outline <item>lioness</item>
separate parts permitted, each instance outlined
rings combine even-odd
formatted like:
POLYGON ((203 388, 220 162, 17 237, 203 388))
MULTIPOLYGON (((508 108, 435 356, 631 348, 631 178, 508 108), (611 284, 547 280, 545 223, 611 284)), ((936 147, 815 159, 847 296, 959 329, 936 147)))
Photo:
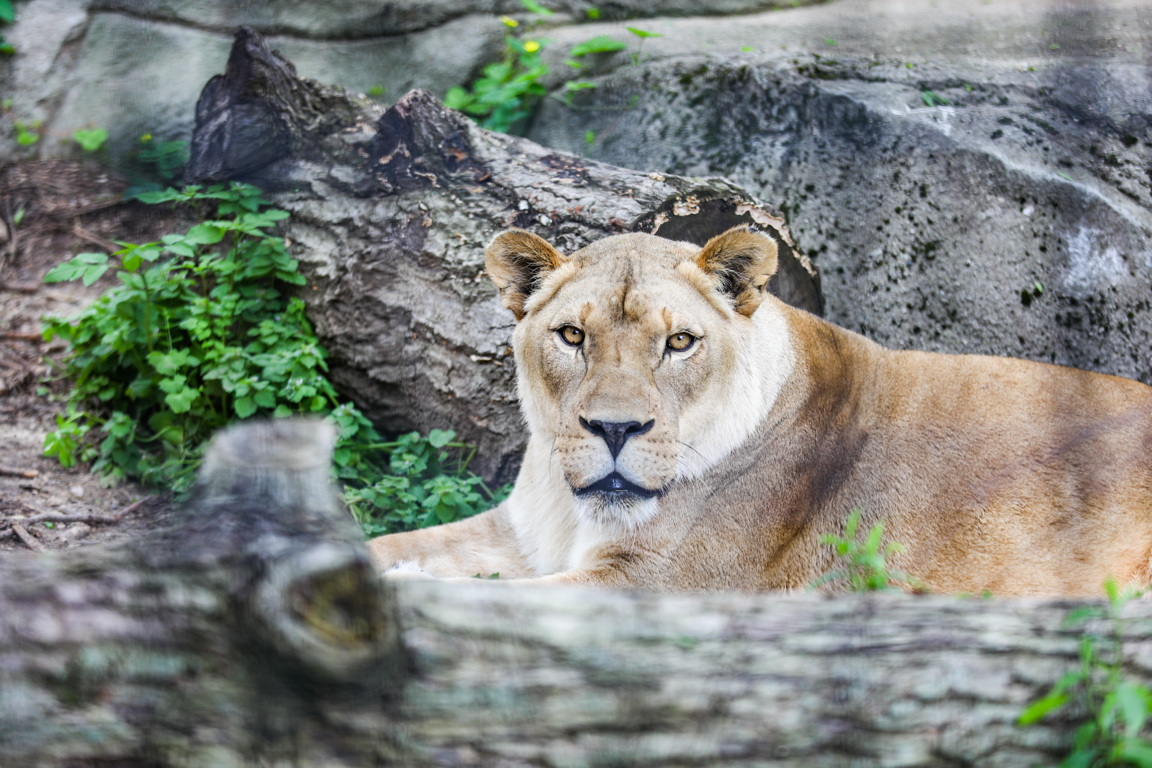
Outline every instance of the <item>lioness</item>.
POLYGON ((368 546, 379 569, 412 569, 440 578, 498 574, 501 579, 644 590, 768 590, 806 587, 835 565, 821 535, 842 530, 850 510, 861 508, 866 526, 882 518, 889 536, 906 547, 892 566, 917 577, 932 591, 1032 595, 1097 593, 1110 575, 1123 585, 1152 582, 1152 388, 1130 380, 1015 359, 891 350, 783 303, 764 290, 777 265, 776 243, 753 228, 736 227, 699 246, 640 233, 608 237, 565 257, 542 238, 516 229, 499 234, 486 249, 488 271, 518 323, 513 336, 520 402, 531 437, 512 496, 490 512, 449 525, 374 539, 368 546))

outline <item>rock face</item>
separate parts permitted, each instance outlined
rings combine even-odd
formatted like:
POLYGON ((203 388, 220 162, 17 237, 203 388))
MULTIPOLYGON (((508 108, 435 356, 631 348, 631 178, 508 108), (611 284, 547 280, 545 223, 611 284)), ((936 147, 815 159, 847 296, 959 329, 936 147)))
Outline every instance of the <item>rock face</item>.
MULTIPOLYGON (((417 86, 442 96, 449 87, 469 82, 484 65, 500 58, 507 28, 497 17, 507 13, 526 22, 529 16, 519 0, 341 0, 321 3, 212 0, 33 0, 18 5, 16 23, 2 32, 18 53, 0 58, 0 87, 14 99, 10 119, 39 126, 46 140, 30 150, 15 144, 9 124, 0 139, 0 154, 35 152, 48 157, 79 150, 67 140, 78 129, 104 128, 110 132, 106 153, 116 166, 124 166, 141 135, 150 133, 156 141, 189 140, 194 120, 192 109, 202 84, 222 69, 236 28, 246 25, 268 36, 270 45, 295 62, 302 75, 391 102, 417 86)), ((642 16, 740 13, 791 4, 780 0, 662 0, 655 2, 628 0, 594 3, 587 0, 548 0, 543 4, 557 11, 548 24, 569 24, 586 19, 590 8, 597 7, 604 20, 642 16)))
MULTIPOLYGON (((1019 356, 1112 373, 1152 383, 1152 129, 1146 54, 1152 39, 1141 3, 1037 10, 1022 3, 949 3, 947 8, 908 9, 901 3, 845 2, 831 6, 732 19, 652 22, 646 28, 664 36, 646 41, 640 67, 626 53, 596 62, 598 88, 581 92, 573 110, 551 99, 538 117, 530 138, 550 146, 584 149, 590 156, 639 168, 690 174, 722 174, 781 204, 802 247, 812 254, 823 272, 829 319, 892 347, 1019 356)), ((577 37, 565 29, 555 35, 557 52, 577 37)), ((624 39, 626 30, 604 24, 598 31, 624 39)))
POLYGON ((424 91, 412 91, 381 115, 339 90, 296 77, 289 61, 268 50, 260 35, 247 28, 238 33, 225 74, 208 82, 199 101, 188 181, 243 178, 275 193, 274 202, 293 213, 285 231, 310 283, 303 292, 319 337, 328 350, 331 379, 378 425, 390 432, 450 428, 479 448, 473 469, 498 484, 514 479, 527 434, 517 405, 510 343, 514 322, 484 271, 484 247, 496 232, 514 226, 532 230, 569 253, 607 235, 639 230, 702 245, 711 237, 739 223, 755 223, 778 241, 782 266, 768 287, 788 302, 819 314, 823 307, 817 274, 805 257, 794 250, 783 216, 723 179, 693 179, 617 168, 480 128, 424 91))

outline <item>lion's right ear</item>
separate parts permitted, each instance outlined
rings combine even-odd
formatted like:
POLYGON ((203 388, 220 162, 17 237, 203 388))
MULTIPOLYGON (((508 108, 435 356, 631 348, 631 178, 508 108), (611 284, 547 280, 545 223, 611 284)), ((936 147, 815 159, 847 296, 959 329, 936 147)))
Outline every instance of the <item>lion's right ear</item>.
POLYGON ((524 308, 529 296, 539 288, 547 276, 566 262, 566 258, 543 238, 523 230, 512 229, 497 235, 486 248, 486 270, 498 288, 504 306, 512 311, 519 322, 524 316, 524 308))

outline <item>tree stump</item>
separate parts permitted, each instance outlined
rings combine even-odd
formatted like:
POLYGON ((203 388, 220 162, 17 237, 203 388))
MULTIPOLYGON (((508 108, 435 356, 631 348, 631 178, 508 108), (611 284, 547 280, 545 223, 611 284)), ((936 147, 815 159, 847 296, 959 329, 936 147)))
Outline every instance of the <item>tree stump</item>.
POLYGON ((257 32, 238 31, 225 74, 209 81, 200 99, 187 181, 247 180, 272 192, 275 203, 293 213, 285 232, 309 282, 303 292, 319 337, 329 351, 332 381, 377 424, 389 432, 450 428, 479 449, 473 469, 492 482, 513 480, 526 439, 517 404, 510 341, 514 321, 484 273, 484 247, 494 234, 511 226, 529 229, 569 252, 610 234, 643 231, 700 244, 737 223, 754 223, 774 237, 780 246, 780 270, 769 289, 793 305, 819 314, 823 307, 817 270, 795 247, 782 214, 722 178, 693 179, 617 168, 483 129, 423 91, 412 91, 386 110, 339 90, 296 77, 292 64, 267 48, 257 32))
MULTIPOLYGON (((1067 612, 1090 601, 1005 600, 911 595, 732 594, 644 595, 498 583, 381 582, 372 571, 356 527, 337 505, 327 478, 333 431, 318 420, 243 424, 217 436, 206 458, 195 496, 186 509, 168 514, 153 534, 126 544, 0 559, 0 765, 41 767, 317 765, 484 766, 726 765, 829 766, 1014 766, 1052 763, 1071 744, 1075 710, 1022 730, 1014 724, 1021 711, 1077 665, 1080 630, 1065 626, 1067 612)), ((1129 603, 1124 674, 1145 684, 1152 676, 1151 601, 1129 603)))

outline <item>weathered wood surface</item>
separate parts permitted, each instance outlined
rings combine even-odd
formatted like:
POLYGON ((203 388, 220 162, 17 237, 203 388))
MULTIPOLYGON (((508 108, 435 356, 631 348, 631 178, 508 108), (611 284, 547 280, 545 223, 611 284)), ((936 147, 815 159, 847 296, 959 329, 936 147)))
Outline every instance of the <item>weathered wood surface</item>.
POLYGON ((516 401, 510 342, 514 321, 484 273, 484 247, 496 232, 512 226, 533 230, 568 253, 606 235, 640 230, 699 243, 738 223, 756 223, 780 243, 782 269, 769 287, 792 304, 819 313, 823 303, 817 271, 794 246, 782 214, 722 178, 695 179, 627 170, 548 149, 525 140, 483 130, 424 91, 413 91, 383 112, 374 104, 296 76, 291 63, 269 50, 256 32, 240 30, 224 75, 209 81, 200 100, 186 179, 201 182, 240 177, 274 192, 275 203, 293 212, 285 231, 310 283, 303 293, 320 338, 330 353, 331 375, 337 386, 385 430, 451 428, 479 449, 473 469, 491 481, 512 481, 527 438, 516 401))
MULTIPOLYGON (((903 595, 636 595, 496 583, 381 582, 372 574, 353 522, 334 503, 326 475, 332 434, 315 423, 280 422, 235 429, 214 445, 197 498, 186 510, 163 519, 156 533, 126 545, 3 559, 0 566, 0 760, 2 766, 431 766, 755 765, 760 766, 1018 766, 1051 763, 1070 743, 1074 723, 1060 718, 1022 730, 1013 725, 1022 708, 1075 666, 1080 632, 1063 626, 1068 610, 1083 603, 903 595)), ((1152 680, 1152 601, 1129 604, 1128 669, 1136 680, 1152 680)))
POLYGON ((402 665, 391 591, 383 588, 368 562, 356 525, 340 508, 328 484, 332 431, 313 422, 275 422, 218 436, 205 466, 208 476, 194 504, 162 521, 157 531, 130 544, 55 554, 11 556, 0 561, 0 766, 103 766, 370 765, 388 742, 383 706, 400 691, 402 665))

